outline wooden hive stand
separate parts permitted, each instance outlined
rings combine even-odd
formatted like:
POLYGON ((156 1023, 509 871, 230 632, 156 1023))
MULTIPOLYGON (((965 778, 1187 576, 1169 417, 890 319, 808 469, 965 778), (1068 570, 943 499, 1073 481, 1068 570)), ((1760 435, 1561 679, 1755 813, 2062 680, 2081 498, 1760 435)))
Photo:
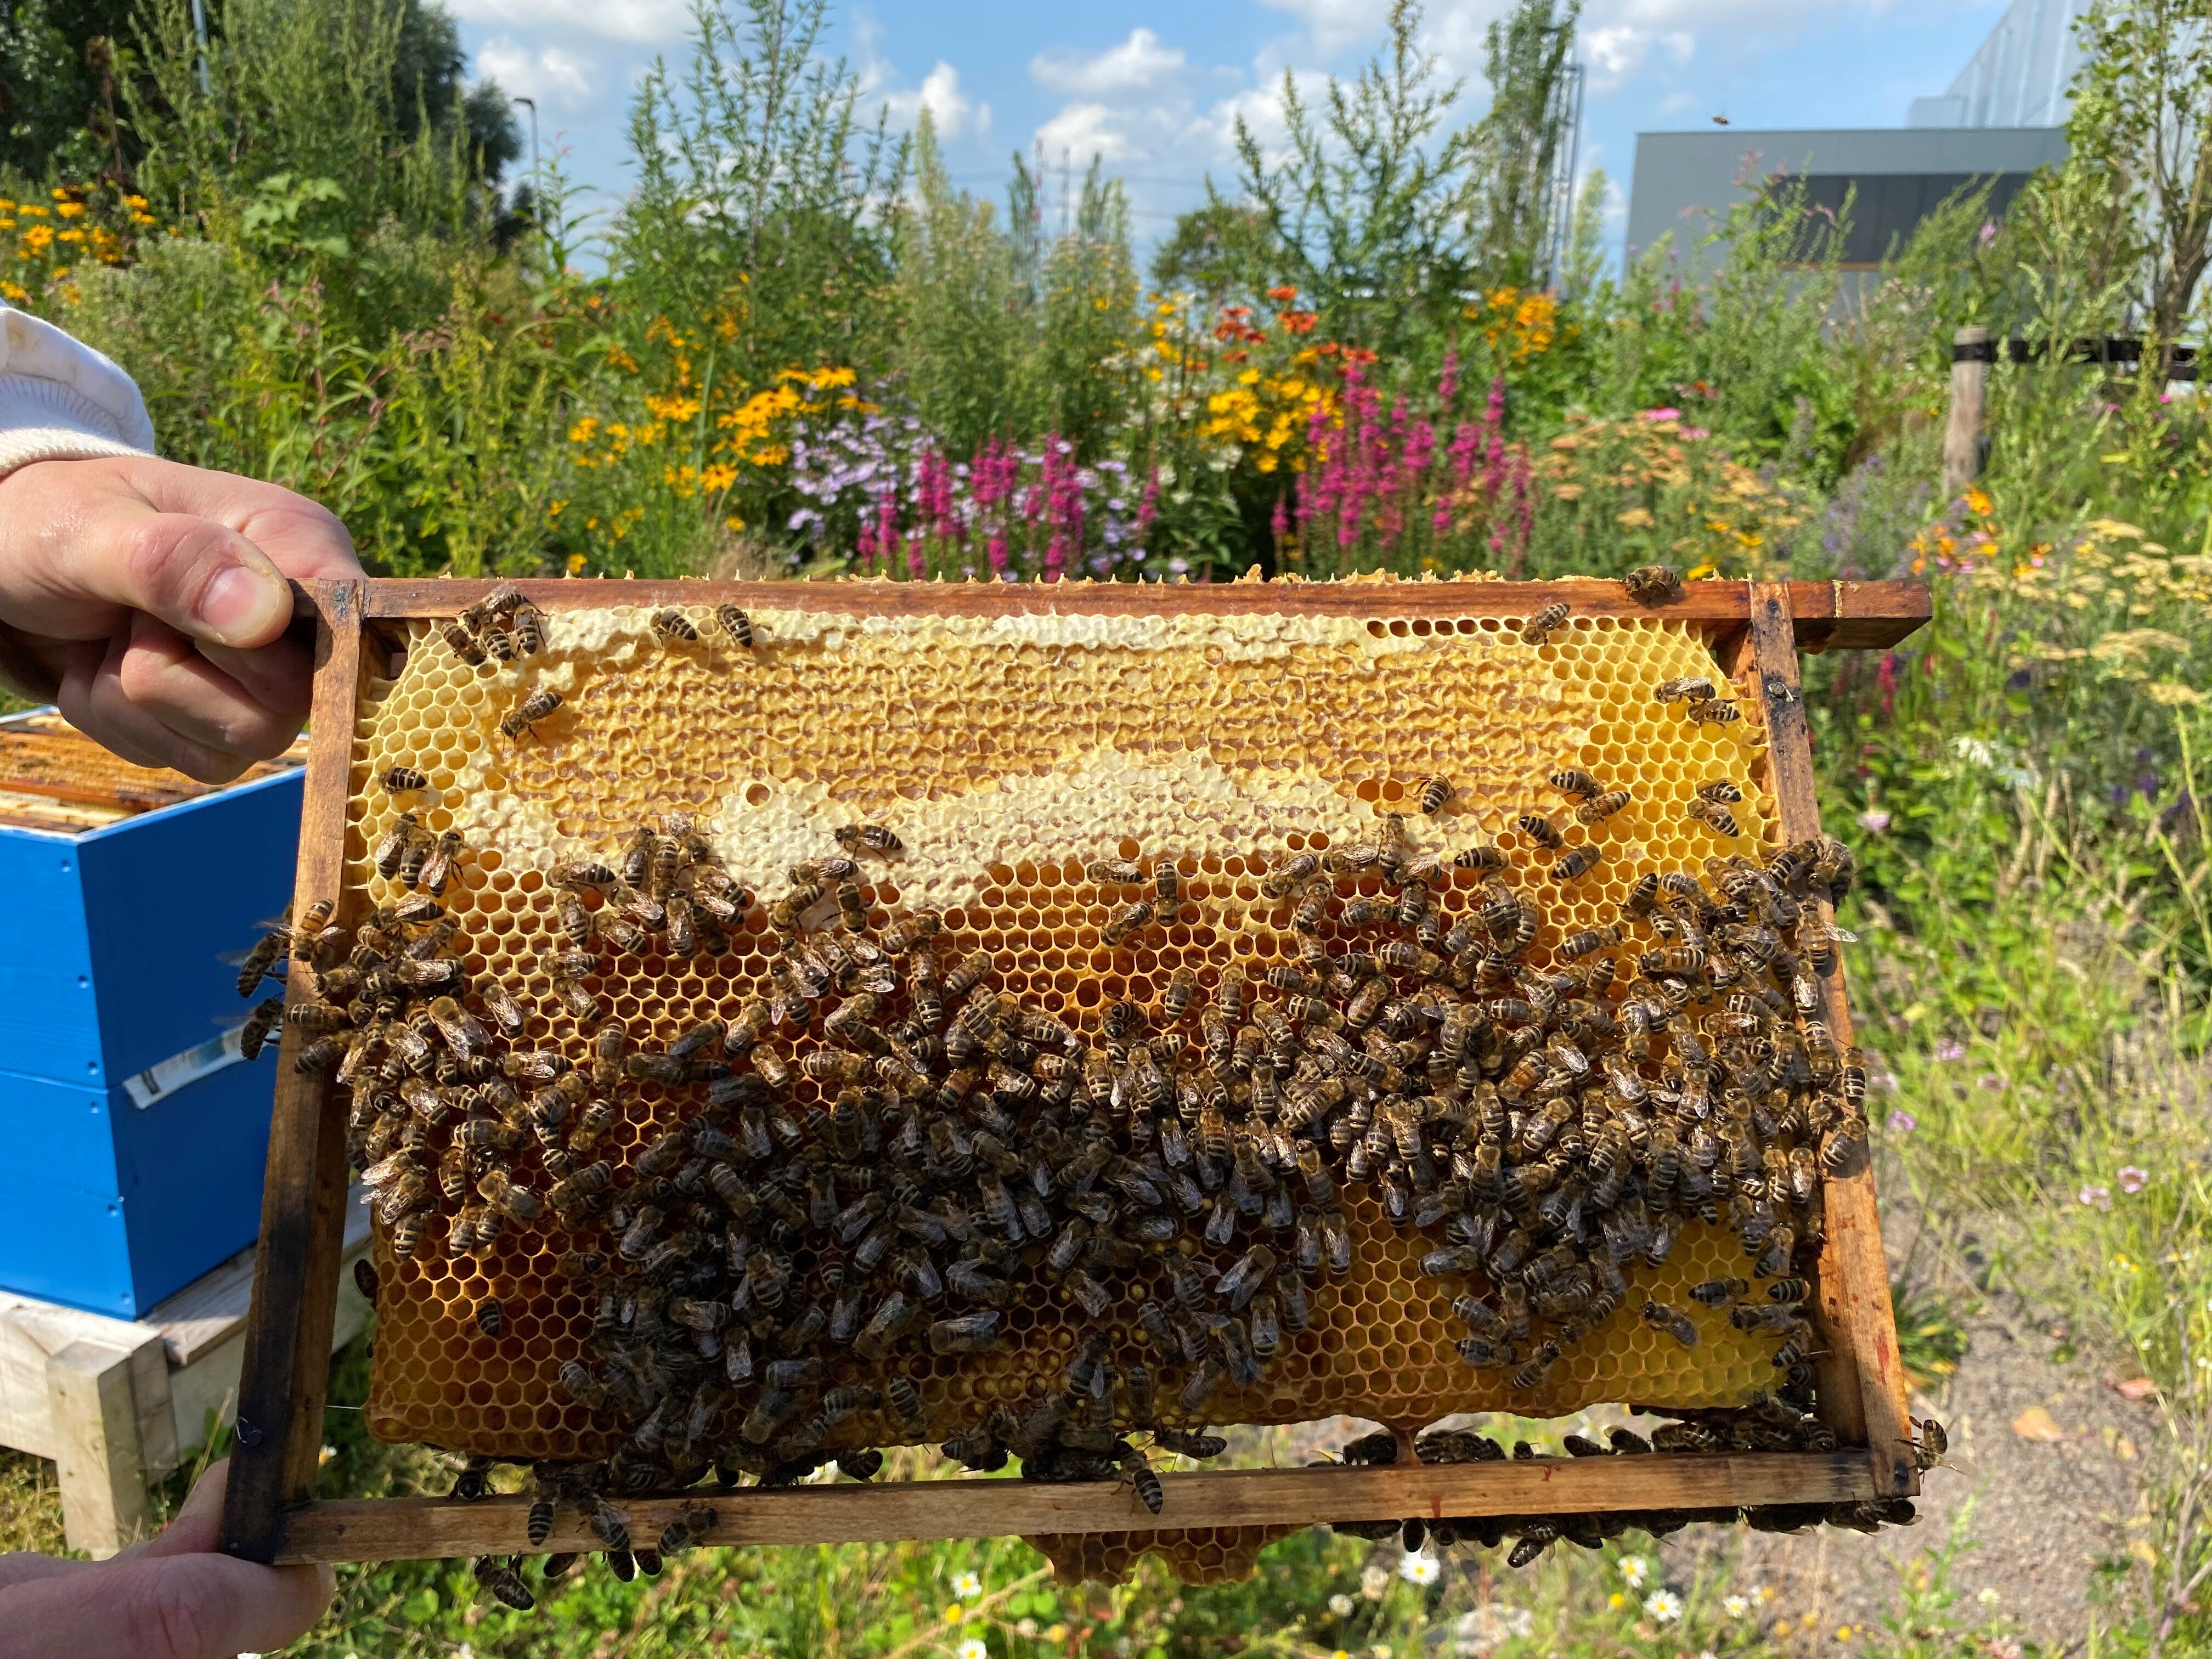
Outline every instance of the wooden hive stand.
MULTIPOLYGON (((1916 1493, 1918 1485, 1872 1180, 1862 1168, 1824 1185, 1827 1243, 1819 1274, 1820 1408, 1840 1446, 1828 1453, 1691 1454, 1450 1465, 1214 1472, 1166 1476, 1163 1517, 1149 1516, 1126 1486, 969 1480, 747 1489, 719 1502, 710 1545, 812 1544, 1009 1535, 1119 1534, 1349 1522, 1837 1503, 1916 1493)), ((1765 723, 1770 783, 1788 840, 1818 834, 1820 821, 1798 663, 1800 651, 1887 648, 1930 617, 1929 590, 1912 582, 1695 583, 1656 611, 1628 599, 1618 582, 1585 580, 1540 584, 1493 582, 976 585, 538 581, 518 585, 541 611, 715 605, 906 616, 1244 614, 1277 612, 1364 618, 1371 629, 1425 631, 1429 617, 1524 617, 1561 600, 1579 617, 1650 618, 1691 625, 1765 723)), ((327 1078, 293 1069, 297 1032, 289 1029, 279 1074, 224 1536, 230 1553, 265 1562, 360 1561, 526 1553, 526 1495, 465 1504, 439 1499, 319 1500, 315 1494, 348 1195, 344 1123, 327 1078)), ((489 589, 483 581, 307 583, 301 596, 319 617, 319 642, 296 906, 342 890, 356 714, 364 686, 401 643, 391 623, 452 617, 489 589)), ((649 1537, 678 1513, 684 1493, 623 1500, 633 1533, 649 1537)), ((1821 980, 1824 1013, 1839 1046, 1851 1039, 1841 964, 1821 980)), ((567 1510, 539 1551, 589 1551, 599 1544, 567 1510)), ((289 994, 312 995, 300 975, 289 994)))

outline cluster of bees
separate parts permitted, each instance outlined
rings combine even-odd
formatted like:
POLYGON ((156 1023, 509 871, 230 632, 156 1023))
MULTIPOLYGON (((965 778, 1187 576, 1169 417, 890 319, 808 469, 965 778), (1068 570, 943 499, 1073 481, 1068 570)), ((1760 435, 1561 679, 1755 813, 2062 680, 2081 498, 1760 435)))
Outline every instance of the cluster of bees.
MULTIPOLYGON (((1391 1222, 1432 1242, 1419 1270, 1458 1286, 1459 1357, 1527 1392, 1622 1305, 1676 1342, 1698 1341, 1692 1310, 1635 1294, 1633 1277, 1665 1262, 1690 1218, 1734 1228, 1743 1270, 1689 1293, 1741 1330, 1773 1336, 1775 1389, 1743 1412, 1687 1413, 1652 1437, 1664 1449, 1833 1447, 1808 1412, 1814 1337, 1801 1310, 1822 1239, 1820 1183, 1865 1154, 1864 1067, 1818 1018, 1838 934, 1820 916, 1852 881, 1852 855, 1832 837, 1636 881, 1615 918, 1528 958, 1545 926, 1540 875, 1488 845, 1443 860, 1389 815, 1367 844, 1289 855, 1263 877, 1296 957, 1261 975, 1177 969, 1154 1004, 1113 1003, 1090 1034, 999 990, 988 952, 951 953, 935 912, 882 916, 865 868, 903 849, 881 825, 848 825, 765 902, 732 878, 686 816, 639 827, 617 855, 558 866, 557 995, 588 1036, 578 1054, 525 1046, 529 1016, 495 979, 469 974, 438 897, 464 846, 402 812, 374 859, 400 894, 348 931, 324 902, 255 950, 240 979, 246 995, 286 957, 313 973, 313 995, 254 1011, 252 1050, 285 1018, 305 1037, 295 1060, 349 1089, 349 1143, 392 1255, 485 1254, 509 1228, 564 1234, 563 1268, 594 1319, 588 1347, 561 1365, 561 1390, 624 1429, 621 1448, 593 1465, 538 1465, 532 1543, 572 1504, 624 1575, 712 1529, 686 1520, 648 1549, 629 1537, 620 1498, 701 1483, 788 1485, 827 1467, 867 1480, 883 1456, 851 1443, 863 1429, 911 1442, 929 1431, 918 1373, 1006 1346, 1016 1304, 1047 1309, 1071 1329, 1058 1386, 983 1409, 943 1443, 947 1457, 1041 1480, 1125 1480, 1154 1514, 1164 1500, 1148 1450, 1211 1457, 1224 1443, 1199 1428, 1220 1389, 1250 1389, 1353 1261, 1344 1193, 1364 1186, 1391 1222), (629 1030, 594 988, 616 956, 718 954, 750 926, 773 939, 772 981, 743 1005, 670 1033, 629 1030), (603 1143, 644 1083, 678 1095, 684 1114, 619 1167, 603 1143), (1481 879, 1470 908, 1449 917, 1439 896, 1467 869, 1481 879), (801 1075, 832 1105, 794 1105, 801 1075)), ((1091 862, 1089 881, 1120 895, 1101 943, 1120 948, 1178 920, 1186 899, 1176 860, 1091 862)), ((532 654, 543 642, 535 611, 504 588, 443 630, 464 661, 532 654)), ((1528 1559, 1553 1539, 1685 1524, 1690 1514, 1445 1523, 1528 1559)), ((1600 857, 1534 813, 1516 820, 1558 885, 1585 875, 1600 857)), ((1620 811, 1629 796, 1573 768, 1550 780, 1586 823, 1620 811)), ((1659 688, 1699 721, 1735 717, 1708 680, 1659 688)), ((1464 1434, 1424 1438, 1420 1455, 1454 1462, 1505 1454, 1464 1434)), ((1701 788, 1692 816, 1732 836, 1732 784, 1701 788)), ((513 1565, 487 1557, 478 1577, 504 1601, 529 1600, 513 1565)), ((516 737, 559 701, 537 691, 501 726, 516 737)), ((1424 817, 1447 806, 1454 785, 1435 777, 1415 793, 1424 817)), ((664 640, 698 637, 672 609, 652 622, 664 640)), ((741 647, 751 625, 727 605, 717 623, 741 647)), ((1565 619, 1555 605, 1523 633, 1536 643, 1565 619)), ((404 767, 380 780, 397 794, 426 781, 404 767)), ((506 1310, 488 1299, 474 1316, 495 1338, 506 1310)), ((456 1496, 489 1490, 474 1463, 456 1496)))

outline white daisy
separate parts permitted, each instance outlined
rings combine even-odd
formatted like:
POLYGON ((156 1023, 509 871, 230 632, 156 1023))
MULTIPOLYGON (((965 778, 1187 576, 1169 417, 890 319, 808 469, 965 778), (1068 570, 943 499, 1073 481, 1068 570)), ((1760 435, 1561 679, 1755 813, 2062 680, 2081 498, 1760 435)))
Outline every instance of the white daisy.
POLYGON ((961 1642, 955 1650, 956 1659, 988 1659, 988 1650, 984 1642, 979 1638, 970 1638, 961 1642))
POLYGON ((1632 1588, 1639 1588, 1650 1575, 1650 1563, 1647 1559, 1637 1554, 1620 1558, 1619 1566, 1624 1578, 1632 1588))
POLYGON ((1743 1595, 1732 1594, 1723 1598, 1723 1607, 1727 1615, 1732 1619, 1739 1619, 1747 1615, 1750 1604, 1748 1599, 1743 1595))
POLYGON ((972 1571, 960 1572, 954 1577, 951 1586, 954 1594, 963 1599, 973 1600, 980 1597, 983 1592, 983 1587, 978 1575, 972 1571))
POLYGON ((1424 1587, 1435 1582, 1440 1575, 1441 1563, 1435 1558, 1427 1554, 1409 1553, 1404 1555, 1398 1568, 1399 1575, 1408 1583, 1424 1587))
POLYGON ((1661 1588, 1644 1599, 1644 1609, 1647 1616, 1662 1624, 1669 1624, 1679 1620, 1683 1612, 1683 1604, 1679 1595, 1670 1589, 1661 1588))

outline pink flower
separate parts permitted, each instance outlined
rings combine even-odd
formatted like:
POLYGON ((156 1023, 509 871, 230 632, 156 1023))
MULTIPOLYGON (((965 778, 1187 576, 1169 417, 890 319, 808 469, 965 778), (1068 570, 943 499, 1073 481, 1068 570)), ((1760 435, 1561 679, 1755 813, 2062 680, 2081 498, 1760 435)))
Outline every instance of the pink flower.
POLYGON ((2124 1166, 2118 1171, 2117 1181, 2122 1192, 2131 1195, 2141 1191, 2148 1182, 2150 1178, 2148 1172, 2136 1166, 2124 1166))
POLYGON ((1933 1052, 1932 1058, 1938 1062, 1949 1063, 1963 1058, 1966 1052, 1965 1047, 1954 1040, 1946 1039, 1939 1043, 1933 1052))
POLYGON ((1639 418, 1655 423, 1681 420, 1681 411, 1678 409, 1668 407, 1645 410, 1639 412, 1639 418))
POLYGON ((2112 1204, 2112 1194, 2109 1188, 2100 1185, 2087 1184, 2081 1188, 2078 1197, 2081 1204, 2103 1211, 2109 1211, 2112 1204))
POLYGON ((1913 1115, 1901 1109, 1896 1109, 1891 1113, 1887 1121, 1888 1128, 1893 1132, 1899 1133, 1907 1133, 1917 1128, 1918 1123, 1913 1115))
POLYGON ((1891 813, 1875 807, 1858 816, 1856 821, 1860 826, 1873 834, 1884 833, 1893 822, 1891 813))

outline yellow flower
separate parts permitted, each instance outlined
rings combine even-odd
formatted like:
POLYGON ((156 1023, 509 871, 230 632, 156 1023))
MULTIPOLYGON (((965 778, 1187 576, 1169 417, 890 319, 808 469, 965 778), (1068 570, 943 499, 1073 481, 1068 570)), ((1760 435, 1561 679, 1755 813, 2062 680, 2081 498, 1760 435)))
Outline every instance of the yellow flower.
POLYGON ((568 575, 574 576, 580 574, 586 564, 586 556, 581 554, 572 554, 567 558, 566 566, 568 575))
POLYGON ((964 1620, 966 1610, 958 1601, 947 1604, 944 1610, 943 1617, 945 1623, 957 1626, 964 1620))

